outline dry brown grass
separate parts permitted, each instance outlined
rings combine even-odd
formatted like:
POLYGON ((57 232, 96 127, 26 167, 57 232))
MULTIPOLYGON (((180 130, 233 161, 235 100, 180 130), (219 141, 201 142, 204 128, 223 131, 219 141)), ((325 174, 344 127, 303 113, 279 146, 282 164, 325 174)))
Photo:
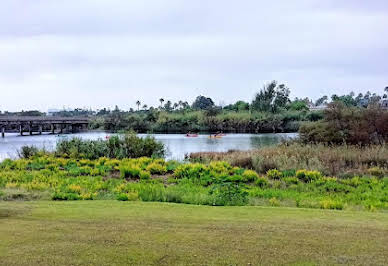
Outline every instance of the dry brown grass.
POLYGON ((305 145, 294 143, 262 148, 258 150, 244 151, 212 152, 208 152, 192 153, 189 158, 194 161, 201 161, 205 162, 215 160, 223 160, 232 164, 232 165, 254 169, 260 173, 264 173, 270 169, 286 170, 295 169, 302 169, 317 170, 327 175, 339 176, 352 175, 363 175, 368 174, 368 169, 372 167, 378 167, 387 173, 388 171, 388 145, 379 145, 363 147, 355 146, 345 146, 305 145))

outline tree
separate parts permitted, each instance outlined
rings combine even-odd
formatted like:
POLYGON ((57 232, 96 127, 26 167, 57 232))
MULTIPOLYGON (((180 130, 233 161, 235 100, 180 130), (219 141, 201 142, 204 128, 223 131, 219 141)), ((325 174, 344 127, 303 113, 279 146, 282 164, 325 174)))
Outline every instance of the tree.
POLYGON ((249 110, 249 106, 250 107, 249 103, 245 102, 240 100, 241 101, 237 101, 236 103, 225 106, 223 109, 227 110, 238 111, 245 111, 249 110))
POLYGON ((176 110, 178 108, 179 104, 178 103, 174 103, 173 105, 173 109, 176 110))
POLYGON ((375 93, 373 93, 370 98, 369 104, 374 105, 378 104, 381 99, 381 97, 375 93))
POLYGON ((286 107, 290 110, 298 111, 307 110, 305 111, 309 110, 309 108, 306 102, 307 101, 297 99, 293 101, 286 107))
POLYGON ((272 110, 272 103, 274 99, 275 95, 275 89, 277 85, 277 81, 272 81, 263 87, 263 89, 258 92, 252 102, 252 106, 254 110, 259 111, 268 112, 272 110))
MULTIPOLYGON (((349 107, 352 106, 356 106, 357 104, 357 102, 355 98, 354 97, 354 92, 350 92, 348 95, 344 95, 340 96, 336 95, 337 94, 332 95, 332 102, 341 102, 345 105, 349 107)), ((369 95, 368 98, 369 100, 369 95)), ((369 94, 370 96, 370 93, 369 94)))
POLYGON ((324 95, 324 96, 316 100, 315 104, 313 105, 317 106, 320 106, 326 104, 327 104, 328 96, 324 95))
POLYGON ((189 107, 189 105, 187 101, 183 102, 182 105, 183 109, 188 109, 189 107))
POLYGON ((135 102, 137 103, 136 104, 138 107, 138 112, 141 104, 141 102, 139 100, 135 102))
POLYGON ((215 105, 212 99, 201 95, 196 98, 197 99, 193 102, 192 107, 193 109, 206 110, 210 109, 215 106, 215 105))
POLYGON ((120 111, 119 107, 116 105, 115 106, 115 110, 114 108, 113 113, 119 113, 120 111))
POLYGON ((178 106, 181 108, 183 108, 183 101, 180 100, 178 103, 178 106))
POLYGON ((160 107, 161 109, 165 100, 162 98, 159 99, 159 100, 161 104, 160 107))
POLYGON ((147 110, 148 107, 145 103, 142 108, 145 110, 147 110))
POLYGON ((172 103, 169 99, 164 106, 164 108, 167 112, 171 112, 172 110, 172 103))
POLYGON ((273 81, 264 86, 264 87, 261 91, 257 93, 252 103, 252 108, 257 111, 268 112, 275 112, 282 108, 286 107, 286 106, 290 101, 289 97, 290 89, 283 84, 280 84, 278 87, 276 81, 273 81))
POLYGON ((289 97, 290 93, 290 89, 283 84, 280 84, 276 89, 276 93, 275 98, 273 104, 273 110, 276 111, 281 108, 284 108, 290 101, 289 97))

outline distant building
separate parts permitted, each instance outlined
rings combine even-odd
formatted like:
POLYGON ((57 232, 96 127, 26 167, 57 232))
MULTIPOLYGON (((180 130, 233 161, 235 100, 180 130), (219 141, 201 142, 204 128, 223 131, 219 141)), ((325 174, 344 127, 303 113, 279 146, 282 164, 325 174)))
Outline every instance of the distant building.
POLYGON ((357 104, 359 107, 366 107, 364 108, 368 107, 369 103, 369 99, 360 99, 357 104))
POLYGON ((382 99, 380 102, 380 106, 384 109, 388 109, 388 99, 382 99))
POLYGON ((57 113, 61 111, 62 110, 56 109, 48 109, 47 114, 49 116, 53 116, 57 113))
POLYGON ((313 104, 309 104, 309 107, 310 111, 319 111, 327 109, 328 105, 327 107, 327 104, 323 104, 318 106, 316 106, 313 104))

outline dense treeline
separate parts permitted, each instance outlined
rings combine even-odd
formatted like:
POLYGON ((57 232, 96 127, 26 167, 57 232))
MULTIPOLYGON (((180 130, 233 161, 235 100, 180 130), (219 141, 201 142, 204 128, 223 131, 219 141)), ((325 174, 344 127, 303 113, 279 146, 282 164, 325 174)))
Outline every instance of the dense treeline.
POLYGON ((249 133, 268 132, 297 132, 302 121, 316 121, 322 119, 322 112, 318 111, 309 111, 309 101, 306 99, 302 100, 298 99, 291 101, 289 97, 290 91, 283 83, 279 85, 274 81, 264 87, 255 97, 252 103, 241 101, 223 107, 215 105, 214 101, 210 98, 203 96, 198 96, 194 102, 190 105, 186 102, 179 101, 178 103, 173 103, 160 98, 160 105, 157 109, 153 107, 149 108, 145 105, 140 109, 141 103, 137 100, 138 111, 132 109, 127 112, 122 111, 117 107, 112 111, 104 109, 99 111, 91 127, 114 131, 132 129, 138 132, 173 133, 200 132, 214 132, 218 131, 229 132, 249 133))
MULTIPOLYGON (((388 108, 388 86, 382 96, 370 92, 356 95, 352 92, 347 95, 332 95, 329 100, 329 96, 323 96, 314 102, 307 98, 290 100, 290 89, 285 85, 273 81, 266 85, 258 92, 250 103, 240 100, 233 104, 222 106, 216 105, 213 99, 203 96, 198 96, 192 104, 185 101, 181 101, 174 103, 163 98, 159 99, 160 103, 159 107, 150 107, 138 100, 135 109, 131 108, 126 111, 122 110, 117 106, 112 110, 106 108, 96 111, 85 109, 66 110, 53 113, 49 115, 64 116, 88 116, 92 118, 91 129, 100 129, 112 131, 131 130, 141 133, 151 132, 158 133, 214 132, 262 133, 271 132, 297 132, 303 123, 323 120, 323 112, 329 103, 342 103, 346 107, 361 113, 370 107, 381 105, 388 108)), ((15 113, 5 112, 0 114, 11 115, 46 115, 38 111, 24 111, 15 113)), ((323 126, 322 122, 314 125, 323 126)))
POLYGON ((154 110, 141 113, 127 113, 123 112, 102 117, 96 117, 91 126, 94 130, 98 128, 113 131, 133 129, 138 132, 171 133, 202 132, 212 132, 217 131, 246 133, 250 132, 254 133, 261 132, 297 132, 301 121, 315 121, 322 118, 322 112, 294 111, 275 114, 265 113, 256 113, 252 114, 247 112, 220 111, 217 115, 212 115, 205 111, 169 112, 154 110))

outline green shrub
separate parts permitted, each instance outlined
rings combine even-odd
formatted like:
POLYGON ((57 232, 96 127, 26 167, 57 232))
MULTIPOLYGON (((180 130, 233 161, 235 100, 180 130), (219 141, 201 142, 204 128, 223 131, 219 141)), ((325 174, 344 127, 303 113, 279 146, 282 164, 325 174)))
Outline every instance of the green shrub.
POLYGON ((259 178, 259 176, 255 171, 251 170, 245 170, 242 175, 244 179, 244 181, 248 181, 250 182, 254 181, 259 178))
POLYGON ((52 200, 78 200, 80 199, 80 195, 76 193, 70 193, 72 192, 66 193, 67 192, 62 192, 56 191, 58 192, 54 192, 52 196, 52 200))
MULTIPOLYGON (((54 153, 58 156, 65 157, 69 156, 72 158, 97 159, 103 157, 123 159, 124 158, 138 158, 146 156, 147 157, 159 158, 164 156, 165 152, 164 146, 161 142, 156 141, 154 137, 148 136, 144 138, 139 137, 133 132, 132 132, 121 135, 111 136, 108 140, 85 140, 78 138, 73 138, 69 140, 65 139, 57 143, 56 149, 54 153)), ((23 154, 23 149, 21 153, 22 158, 28 158, 38 152, 30 149, 32 148, 26 148, 26 154, 23 154), (28 155, 29 157, 23 157, 28 155)))
POLYGON ((150 172, 152 174, 158 174, 162 175, 166 174, 167 170, 166 166, 160 164, 155 162, 154 162, 150 164, 146 167, 146 170, 150 172))
MULTIPOLYGON (((222 179, 224 180, 221 181, 226 182, 237 182, 235 183, 240 182, 245 182, 247 181, 246 178, 241 175, 235 175, 229 176, 229 175, 222 179)), ((214 181, 211 178, 209 179, 212 181, 214 181)), ((211 183, 210 181, 209 183, 211 183)))
POLYGON ((116 197, 117 200, 122 201, 136 201, 140 198, 139 197, 137 192, 129 192, 127 193, 119 193, 116 197))
POLYGON ((166 166, 167 172, 171 173, 175 171, 176 169, 180 164, 179 162, 174 160, 171 160, 167 162, 166 166))
POLYGON ((269 182, 268 181, 265 177, 259 177, 255 180, 255 184, 260 187, 263 188, 267 186, 268 186, 269 182))
POLYGON ((330 199, 328 199, 320 201, 320 208, 325 209, 329 209, 342 210, 344 207, 343 203, 339 201, 330 199))
POLYGON ((209 174, 209 170, 207 166, 197 163, 193 163, 195 164, 183 164, 177 167, 174 173, 174 177, 182 179, 180 178, 198 179, 202 176, 207 175, 209 174))
POLYGON ((294 176, 295 177, 285 177, 282 179, 287 185, 291 185, 298 184, 299 180, 298 178, 294 176))
POLYGON ((281 179, 282 177, 282 173, 279 171, 275 169, 270 169, 272 170, 268 170, 266 175, 268 175, 266 176, 270 179, 281 179))
POLYGON ((33 146, 22 146, 18 152, 19 159, 20 158, 28 159, 30 158, 37 155, 39 153, 39 149, 37 147, 33 146))
POLYGON ((368 171, 369 174, 373 176, 381 178, 384 177, 384 170, 378 167, 372 167, 374 168, 369 168, 368 171))
POLYGON ((296 173, 296 171, 294 170, 283 170, 282 172, 282 176, 283 178, 290 177, 295 177, 296 173))
POLYGON ((128 165, 124 165, 120 166, 120 177, 123 178, 138 178, 140 175, 141 170, 140 167, 136 166, 128 165))
POLYGON ((178 183, 178 179, 170 177, 167 179, 167 183, 170 184, 174 184, 178 183))
POLYGON ((280 206, 280 204, 279 200, 275 197, 274 197, 270 199, 269 200, 270 205, 275 207, 280 206))
POLYGON ((310 182, 314 180, 316 180, 322 177, 321 173, 317 171, 310 171, 306 170, 302 169, 304 170, 298 170, 296 173, 296 177, 300 180, 304 182, 310 182))
POLYGON ((140 174, 140 176, 139 174, 141 180, 147 180, 151 178, 151 174, 147 171, 141 171, 140 174))
POLYGON ((121 193, 117 195, 117 200, 122 201, 128 201, 128 199, 129 199, 127 194, 125 193, 121 193))
POLYGON ((225 183, 214 185, 212 189, 209 193, 215 196, 214 200, 213 205, 224 206, 233 206, 244 205, 247 203, 248 199, 248 193, 242 189, 240 185, 236 183, 232 183, 228 182, 229 183, 225 183))

